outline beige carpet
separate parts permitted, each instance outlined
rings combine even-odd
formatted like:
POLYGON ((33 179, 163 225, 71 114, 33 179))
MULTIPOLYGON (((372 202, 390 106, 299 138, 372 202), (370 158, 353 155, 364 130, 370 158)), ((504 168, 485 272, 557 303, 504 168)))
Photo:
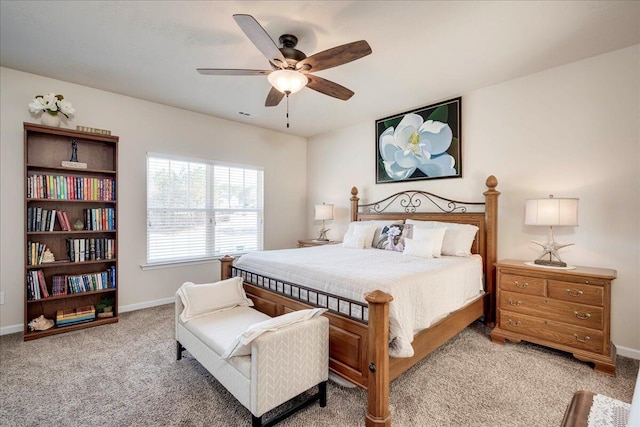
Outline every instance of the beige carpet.
MULTIPOLYGON (((250 425, 250 414, 188 354, 180 361, 175 360, 173 304, 122 314, 119 323, 49 337, 24 343, 21 334, 0 336, 0 426, 231 426, 250 425)), ((488 329, 477 322, 390 384, 393 426, 558 426, 567 404, 576 390, 589 389, 626 402, 631 402, 639 361, 618 357, 618 376, 613 378, 594 373, 588 364, 573 359, 570 355, 526 343, 501 345, 491 343, 488 329)), ((363 426, 367 395, 362 390, 343 388, 330 382, 328 389, 328 406, 323 409, 314 404, 279 425, 285 426, 363 426)))

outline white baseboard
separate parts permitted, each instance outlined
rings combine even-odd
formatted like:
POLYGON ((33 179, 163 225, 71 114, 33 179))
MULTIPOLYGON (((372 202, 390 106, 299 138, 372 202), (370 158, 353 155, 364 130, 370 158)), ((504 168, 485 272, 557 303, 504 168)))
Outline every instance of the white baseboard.
POLYGON ((640 360, 640 350, 624 347, 620 346, 616 346, 617 352, 618 355, 638 360, 640 360))
POLYGON ((175 296, 170 297, 151 301, 147 301, 142 303, 128 305, 119 307, 119 313, 134 311, 141 309, 154 307, 171 303, 175 303, 175 296))
MULTIPOLYGON (((144 302, 143 303, 120 306, 119 313, 128 312, 137 310, 147 308, 173 303, 174 303, 175 299, 175 295, 167 298, 144 302)), ((7 335, 9 334, 23 332, 23 324, 17 324, 13 325, 0 327, 0 335, 7 335)))
POLYGON ((6 335, 14 333, 23 332, 23 324, 15 324, 17 325, 13 325, 2 327, 0 327, 0 335, 6 335))

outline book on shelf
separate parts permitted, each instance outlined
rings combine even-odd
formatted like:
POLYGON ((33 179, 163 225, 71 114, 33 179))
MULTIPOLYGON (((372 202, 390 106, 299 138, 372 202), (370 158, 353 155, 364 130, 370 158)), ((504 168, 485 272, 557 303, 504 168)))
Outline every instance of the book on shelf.
POLYGON ((45 278, 42 270, 29 270, 27 273, 27 296, 28 300, 38 300, 50 297, 48 289, 45 278))
POLYGON ((70 325, 94 320, 96 316, 94 304, 70 309, 57 310, 56 314, 56 326, 66 326, 70 325))
POLYGON ((115 179, 108 177, 104 178, 73 176, 32 174, 27 178, 27 198, 44 199, 75 200, 97 200, 108 201, 115 200, 115 179))
POLYGON ((27 251, 27 265, 38 265, 42 263, 42 256, 46 249, 46 244, 41 243, 28 240, 26 249, 27 251))

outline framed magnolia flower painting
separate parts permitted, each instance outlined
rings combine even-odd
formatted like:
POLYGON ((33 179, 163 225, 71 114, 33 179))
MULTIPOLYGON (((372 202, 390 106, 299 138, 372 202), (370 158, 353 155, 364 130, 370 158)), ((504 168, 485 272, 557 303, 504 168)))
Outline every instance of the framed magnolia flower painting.
POLYGON ((376 147, 376 183, 403 182, 408 181, 462 177, 461 132, 461 97, 459 97, 375 121, 376 147))

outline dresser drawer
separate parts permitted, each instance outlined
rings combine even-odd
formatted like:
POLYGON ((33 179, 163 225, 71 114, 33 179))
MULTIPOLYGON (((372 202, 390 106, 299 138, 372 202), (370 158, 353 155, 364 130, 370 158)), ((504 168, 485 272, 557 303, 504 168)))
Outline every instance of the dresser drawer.
POLYGON ((500 277, 499 286, 500 290, 522 293, 526 294, 544 296, 545 294, 545 279, 531 277, 511 274, 501 274, 500 277))
POLYGON ((561 300, 593 305, 603 306, 604 294, 604 288, 600 286, 574 282, 553 280, 548 280, 548 296, 552 298, 561 300))
POLYGON ((604 326, 603 321, 603 308, 599 307, 541 297, 501 291, 500 296, 499 309, 538 317, 549 320, 553 320, 594 329, 602 330, 604 326))
POLYGON ((599 353, 603 353, 604 343, 603 332, 596 330, 533 317, 501 310, 499 320, 500 324, 500 328, 522 335, 524 340, 528 336, 575 348, 599 353))

